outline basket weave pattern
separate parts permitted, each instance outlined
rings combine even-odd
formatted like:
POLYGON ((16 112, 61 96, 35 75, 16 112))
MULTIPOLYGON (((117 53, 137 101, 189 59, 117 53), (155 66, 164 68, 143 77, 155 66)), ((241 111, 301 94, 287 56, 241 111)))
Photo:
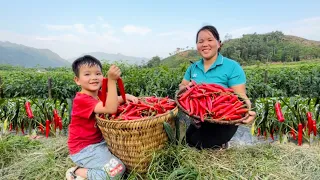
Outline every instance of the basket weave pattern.
POLYGON ((144 118, 136 120, 124 121, 117 121, 104 119, 96 115, 97 123, 109 148, 112 153, 120 159, 126 166, 127 170, 131 171, 133 170, 139 173, 146 173, 152 158, 152 153, 157 150, 163 148, 168 140, 168 138, 163 126, 163 122, 168 122, 173 128, 174 124, 174 117, 178 114, 178 109, 176 106, 174 109, 158 116, 144 118))

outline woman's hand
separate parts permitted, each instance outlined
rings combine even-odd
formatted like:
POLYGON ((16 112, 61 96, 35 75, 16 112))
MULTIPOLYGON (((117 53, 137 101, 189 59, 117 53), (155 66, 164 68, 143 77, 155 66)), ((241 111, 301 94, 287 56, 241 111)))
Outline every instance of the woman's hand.
POLYGON ((256 112, 254 111, 248 111, 249 117, 241 122, 244 124, 252 124, 256 117, 256 112))
POLYGON ((185 89, 188 85, 189 87, 193 85, 193 83, 189 81, 183 80, 179 85, 179 90, 185 89))
MULTIPOLYGON (((240 84, 242 85, 239 85, 231 87, 234 91, 234 92, 238 94, 242 97, 246 104, 248 109, 249 109, 248 114, 249 114, 248 118, 242 121, 241 124, 252 124, 256 117, 256 112, 251 110, 251 103, 249 99, 246 94, 246 89, 244 84, 240 84)), ((236 125, 241 125, 239 124, 238 124, 236 125)))

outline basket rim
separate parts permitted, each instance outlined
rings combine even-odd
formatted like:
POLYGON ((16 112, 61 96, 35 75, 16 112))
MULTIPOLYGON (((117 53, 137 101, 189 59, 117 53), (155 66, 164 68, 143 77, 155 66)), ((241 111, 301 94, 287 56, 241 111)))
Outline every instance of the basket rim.
MULTIPOLYGON (((95 116, 98 120, 110 123, 134 123, 146 121, 151 120, 149 119, 159 118, 161 117, 170 115, 170 114, 175 112, 178 108, 177 104, 176 103, 175 108, 174 108, 162 114, 156 116, 152 116, 144 117, 139 119, 127 120, 109 120, 104 118, 98 117, 102 114, 96 114, 95 116)), ((174 101, 175 103, 175 100, 173 99, 168 98, 168 100, 174 101)), ((137 99, 142 99, 147 97, 140 97, 137 99)))
MULTIPOLYGON (((240 119, 236 120, 228 120, 212 119, 204 118, 204 120, 205 122, 221 124, 236 124, 241 122, 249 117, 249 113, 246 113, 246 115, 240 119)), ((189 114, 181 105, 178 100, 178 97, 179 95, 187 90, 185 87, 184 89, 178 90, 175 95, 175 101, 177 105, 179 110, 180 110, 186 115, 189 117, 196 119, 200 121, 201 121, 200 117, 195 115, 191 115, 191 117, 189 114)), ((228 92, 227 93, 233 94, 235 93, 228 92)), ((239 98, 243 99, 240 97, 239 97, 239 98)), ((246 106, 248 105, 246 104, 245 104, 246 106)))

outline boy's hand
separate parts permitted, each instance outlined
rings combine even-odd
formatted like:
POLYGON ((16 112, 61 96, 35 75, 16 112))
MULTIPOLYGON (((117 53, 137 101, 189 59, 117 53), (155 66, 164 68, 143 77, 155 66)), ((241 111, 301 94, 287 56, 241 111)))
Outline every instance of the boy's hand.
POLYGON ((138 103, 138 98, 132 95, 128 94, 126 94, 126 97, 127 101, 130 101, 134 103, 138 103))
POLYGON ((116 80, 119 79, 120 75, 121 77, 121 70, 115 65, 111 65, 108 71, 107 76, 108 74, 108 79, 112 80, 116 80))

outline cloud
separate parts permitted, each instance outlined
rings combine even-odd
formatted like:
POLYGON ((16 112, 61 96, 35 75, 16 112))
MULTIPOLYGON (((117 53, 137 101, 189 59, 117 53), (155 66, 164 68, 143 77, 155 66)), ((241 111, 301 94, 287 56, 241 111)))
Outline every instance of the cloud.
POLYGON ((100 21, 104 21, 104 18, 102 16, 98 16, 97 19, 100 21))
POLYGON ((69 30, 70 30, 74 27, 71 25, 45 25, 46 28, 50 30, 58 31, 69 30))
POLYGON ((151 32, 151 29, 147 27, 142 27, 131 25, 127 25, 123 27, 122 30, 124 33, 129 34, 134 34, 145 35, 150 32, 151 32))
MULTIPOLYGON (((68 30, 71 31, 75 31, 79 33, 88 33, 88 31, 86 29, 84 24, 80 24, 66 25, 52 25, 48 24, 50 25, 45 25, 45 26, 48 30, 55 31, 64 31, 68 30)), ((92 27, 92 25, 87 26, 90 27, 92 27)))
POLYGON ((103 29, 104 28, 111 28, 111 25, 109 24, 105 23, 101 25, 103 29))
POLYGON ((74 24, 73 26, 76 31, 80 33, 87 33, 88 31, 86 29, 83 24, 74 24))
POLYGON ((48 36, 34 36, 35 41, 36 40, 43 41, 56 41, 63 42, 78 43, 82 43, 82 42, 81 38, 75 35, 71 34, 62 34, 64 35, 48 36))
POLYGON ((223 36, 220 37, 224 40, 224 35, 228 34, 232 35, 232 38, 237 38, 242 37, 243 34, 251 34, 256 32, 256 33, 260 34, 275 31, 281 31, 285 34, 288 35, 292 35, 302 37, 308 39, 316 40, 320 41, 320 17, 310 17, 312 18, 301 19, 296 21, 290 22, 286 22, 279 24, 263 24, 254 26, 244 27, 233 28, 232 30, 226 31, 225 32, 223 36))
MULTIPOLYGON (((108 53, 120 53, 140 57, 150 57, 158 55, 162 57, 166 57, 178 47, 183 48, 187 46, 191 47, 195 47, 195 38, 198 27, 192 28, 181 27, 181 29, 168 29, 168 31, 158 32, 153 32, 149 27, 143 27, 131 25, 127 25, 123 27, 117 28, 113 24, 109 24, 103 20, 103 22, 96 21, 89 24, 78 23, 70 24, 57 24, 59 25, 49 24, 42 26, 43 30, 41 34, 24 34, 0 30, 0 41, 7 41, 37 48, 47 48, 57 53, 64 58, 69 58, 78 56, 84 53, 95 51, 100 51, 108 53), (136 35, 145 35, 151 32, 156 35, 142 37, 136 35), (123 33, 130 34, 136 34, 131 36, 123 37, 123 33)), ((233 38, 240 37, 244 34, 253 33, 264 33, 278 30, 290 35, 294 35, 314 40, 320 40, 320 17, 313 17, 302 19, 291 22, 286 22, 278 24, 264 24, 240 27, 235 27, 228 29, 218 29, 222 40, 226 33, 231 34, 233 38)))
POLYGON ((158 33, 157 36, 164 37, 168 37, 173 40, 182 40, 184 39, 190 41, 194 39, 195 39, 195 32, 189 31, 169 31, 171 32, 166 32, 158 33))
POLYGON ((157 34, 159 36, 170 36, 175 35, 178 33, 174 31, 171 32, 165 32, 157 34))
POLYGON ((296 22, 290 23, 287 27, 283 27, 283 32, 286 34, 288 34, 303 37, 307 39, 310 39, 320 41, 320 17, 313 17, 311 18, 303 19, 296 22))

